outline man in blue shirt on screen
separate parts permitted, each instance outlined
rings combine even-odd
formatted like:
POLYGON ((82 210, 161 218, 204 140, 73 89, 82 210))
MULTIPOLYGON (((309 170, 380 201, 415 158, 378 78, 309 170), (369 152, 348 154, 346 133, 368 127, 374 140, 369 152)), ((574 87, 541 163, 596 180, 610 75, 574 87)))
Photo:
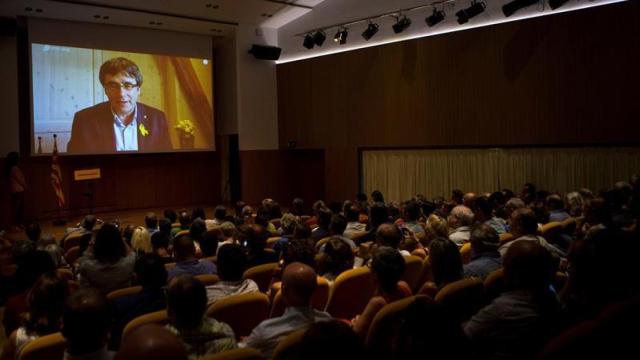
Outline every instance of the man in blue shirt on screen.
POLYGON ((137 102, 143 80, 142 74, 134 61, 121 57, 108 60, 102 64, 98 75, 109 101, 81 110, 74 115, 71 137, 66 150, 70 153, 109 153, 125 151, 159 152, 172 150, 168 127, 165 115, 162 111, 147 105, 137 102))

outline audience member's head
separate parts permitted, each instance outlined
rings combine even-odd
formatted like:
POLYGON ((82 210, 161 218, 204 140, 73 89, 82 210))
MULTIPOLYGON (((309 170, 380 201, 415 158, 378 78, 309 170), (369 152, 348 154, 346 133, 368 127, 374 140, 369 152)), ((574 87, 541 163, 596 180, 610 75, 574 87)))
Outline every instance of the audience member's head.
POLYGON ((520 208, 524 208, 526 205, 524 201, 522 199, 513 197, 508 200, 505 205, 505 212, 507 217, 509 218, 514 211, 520 208))
POLYGON ((546 197, 546 199, 545 204, 548 211, 550 211, 563 210, 565 206, 564 202, 560 196, 556 194, 553 194, 546 197))
POLYGON ((169 234, 171 232, 172 224, 171 220, 167 218, 163 218, 159 220, 158 224, 159 231, 165 233, 169 234))
POLYGON ((405 260, 398 250, 387 246, 382 246, 377 248, 373 255, 371 265, 371 270, 373 275, 377 281, 379 290, 384 293, 394 293, 397 289, 397 284, 404 274, 405 264, 405 260))
POLYGON ((447 221, 443 218, 435 214, 431 214, 427 219, 425 226, 425 244, 427 247, 431 240, 437 237, 441 237, 446 238, 449 236, 449 229, 447 221))
POLYGON ((165 209, 163 213, 164 218, 169 220, 171 224, 176 223, 178 218, 178 216, 174 209, 165 209))
POLYGON ((188 228, 191 222, 191 217, 187 210, 185 209, 181 209, 178 215, 178 220, 180 224, 181 228, 188 228))
POLYGON ((353 268, 354 262, 354 253, 350 246, 343 240, 341 238, 333 237, 325 245, 323 254, 322 254, 319 263, 320 273, 323 274, 329 273, 336 277, 343 272, 353 268))
POLYGON ((247 267, 247 255, 239 244, 228 244, 221 247, 218 253, 217 260, 218 270, 218 274, 223 281, 241 281, 243 274, 247 267))
POLYGON ((194 242, 189 236, 185 235, 184 236, 180 236, 174 239, 173 248, 175 257, 177 262, 181 262, 191 260, 195 258, 195 253, 196 251, 194 242))
POLYGON ((469 193, 465 193, 463 197, 463 205, 469 208, 473 208, 475 200, 477 196, 476 194, 472 192, 467 192, 469 193))
POLYGON ((411 200, 406 203, 404 207, 404 217, 407 222, 414 222, 418 220, 420 216, 420 212, 421 210, 420 205, 418 202, 411 200))
POLYGON ((509 289, 518 290, 530 290, 536 292, 543 292, 547 290, 553 279, 555 272, 554 262, 549 251, 542 247, 539 243, 531 241, 516 241, 508 250, 504 258, 504 265, 505 283, 509 289))
POLYGON ((79 356, 95 352, 101 349, 106 345, 111 325, 111 313, 109 303, 105 296, 96 289, 90 288, 78 290, 70 295, 65 305, 63 316, 63 325, 61 331, 67 342, 67 352, 72 355, 79 356))
MULTIPOLYGON (((45 273, 54 272, 56 269, 54 261, 48 253, 44 251, 37 251, 32 248, 30 250, 14 258, 17 268, 15 275, 18 290, 22 291, 31 288, 34 283, 45 273)), ((30 240, 23 240, 26 242, 33 244, 30 240)))
POLYGON ((154 233, 151 237, 151 244, 154 251, 159 251, 157 250, 163 249, 168 250, 170 243, 170 234, 162 231, 159 231, 154 233))
POLYGON ((220 225, 220 229, 224 238, 224 239, 228 239, 232 237, 233 237, 234 233, 235 233, 236 227, 232 222, 226 221, 220 225))
POLYGON ((287 306, 310 306, 311 298, 317 286, 316 274, 313 268, 305 264, 297 262, 294 262, 286 266, 283 272, 282 279, 282 292, 284 301, 287 306))
POLYGON ((492 217, 493 208, 488 198, 483 196, 475 198, 473 210, 475 220, 479 222, 484 222, 490 220, 492 217))
POLYGON ((136 261, 135 270, 139 284, 146 290, 159 291, 166 284, 168 275, 163 262, 156 256, 147 255, 140 258, 136 261))
POLYGON ((145 227, 140 226, 136 227, 133 233, 131 241, 131 245, 132 249, 138 253, 151 253, 153 250, 151 242, 151 238, 149 232, 145 227))
POLYGON ((570 216, 574 217, 578 217, 582 216, 584 207, 584 200, 582 196, 579 192, 570 192, 565 195, 565 203, 568 210, 570 216))
POLYGON ((33 332, 39 335, 45 335, 59 331, 61 319, 65 301, 68 293, 66 281, 63 280, 56 276, 55 272, 49 272, 40 276, 28 293, 26 301, 28 306, 28 311, 24 324, 28 334, 33 332))
POLYGON ((293 235, 294 240, 295 239, 307 239, 311 237, 311 230, 308 224, 297 222, 294 228, 293 235))
POLYGON ((285 243, 282 253, 282 259, 285 266, 294 262, 298 262, 306 264, 314 268, 316 267, 316 258, 315 260, 316 253, 314 241, 310 239, 292 239, 285 243))
POLYGON ((225 206, 221 205, 217 205, 214 211, 214 218, 219 221, 223 221, 225 219, 227 210, 225 206))
POLYGON ((201 325, 206 310, 207 300, 206 289, 202 282, 189 275, 179 275, 169 282, 167 293, 167 310, 171 324, 180 330, 187 329, 196 329, 201 325))
POLYGON ((158 225, 158 219, 155 213, 151 212, 150 212, 146 214, 144 219, 146 227, 149 229, 157 229, 158 225))
POLYGON ((336 349, 339 349, 339 357, 345 359, 360 359, 364 358, 364 349, 361 341, 351 327, 342 321, 333 320, 329 321, 316 322, 309 327, 302 338, 299 349, 298 358, 309 360, 324 360, 336 357, 336 349))
POLYGON ((236 218, 241 219, 242 219, 243 215, 243 210, 246 205, 247 205, 244 201, 240 200, 238 200, 235 205, 234 210, 234 214, 236 218))
POLYGON ((485 253, 492 253, 497 252, 499 245, 499 236, 497 232, 491 226, 484 224, 480 224, 472 228, 470 235, 470 241, 473 254, 477 255, 485 253))
POLYGON ((121 234, 123 241, 125 241, 128 246, 131 246, 132 241, 132 237, 136 227, 132 224, 128 224, 122 228, 121 233, 121 234))
POLYGON ((330 233, 333 235, 342 235, 344 232, 347 226, 347 219, 343 216, 338 214, 334 214, 331 218, 330 229, 330 233))
POLYGON ((371 198, 373 202, 378 202, 385 203, 383 195, 379 190, 374 190, 371 194, 371 198))
POLYGON ((331 222, 332 212, 327 209, 319 209, 317 213, 317 224, 319 228, 328 230, 331 222))
POLYGON ((293 235, 294 230, 297 223, 297 219, 296 218, 293 214, 289 213, 282 215, 281 222, 281 228, 283 235, 293 235))
POLYGON ((300 216, 304 215, 304 203, 303 199, 299 198, 294 198, 291 206, 290 213, 291 213, 296 216, 300 216))
POLYGON ((99 262, 112 264, 117 262, 121 258, 126 255, 126 248, 118 228, 113 223, 105 223, 97 232, 93 250, 94 256, 99 262))
POLYGON ((462 263, 459 250, 456 244, 447 238, 434 238, 429 245, 429 257, 434 280, 438 287, 442 287, 450 283, 461 279, 462 275, 462 263))
POLYGON ((538 224, 536 215, 532 209, 528 208, 521 208, 516 210, 511 214, 510 225, 511 225, 510 232, 516 237, 527 235, 533 235, 537 234, 538 224))
POLYGON ((347 219, 348 222, 358 222, 360 213, 360 209, 358 205, 354 204, 351 205, 345 208, 345 214, 344 214, 347 219))
POLYGON ((191 218, 193 222, 196 219, 206 220, 206 214, 203 208, 199 207, 197 207, 192 210, 191 218))
POLYGON ((468 227, 473 225, 474 219, 474 215, 470 208, 463 205, 458 205, 453 208, 450 214, 448 219, 448 223, 451 229, 456 229, 460 227, 468 227))
POLYGON ((374 202, 370 207, 370 212, 369 221, 372 229, 377 229, 379 225, 389 222, 389 217, 388 210, 385 204, 378 202, 374 202))
POLYGON ((115 358, 117 360, 140 360, 144 359, 163 360, 188 360, 186 349, 180 339, 164 327, 156 324, 146 324, 132 331, 123 341, 115 358))
POLYGON ((462 190, 458 189, 454 189, 453 191, 452 189, 451 200, 452 202, 457 205, 462 205, 464 201, 463 202, 464 197, 464 193, 462 190))
POLYGON ((380 246, 385 246, 397 249, 402 240, 403 235, 400 229, 396 226, 392 224, 386 223, 379 226, 376 232, 376 238, 375 236, 376 243, 380 246))
POLYGON ((206 226, 204 219, 200 218, 195 218, 192 223, 189 229, 189 234, 192 239, 193 240, 199 242, 202 238, 207 229, 206 226))
POLYGON ((203 258, 204 257, 208 257, 215 256, 219 245, 220 240, 222 236, 220 229, 213 228, 205 232, 201 239, 199 243, 203 258))
POLYGON ((41 233, 42 233, 40 225, 38 222, 31 222, 27 227, 25 230, 28 239, 35 243, 39 241, 40 239, 41 233))

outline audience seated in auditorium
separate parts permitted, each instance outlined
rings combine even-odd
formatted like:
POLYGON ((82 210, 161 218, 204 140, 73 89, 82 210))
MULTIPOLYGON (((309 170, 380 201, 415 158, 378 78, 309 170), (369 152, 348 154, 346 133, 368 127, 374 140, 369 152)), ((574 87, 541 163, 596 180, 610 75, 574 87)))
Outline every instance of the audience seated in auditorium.
POLYGON ((176 234, 180 232, 185 230, 189 230, 190 225, 192 220, 190 215, 186 209, 181 209, 178 214, 178 217, 179 227, 173 227, 171 231, 171 240, 175 239, 176 234))
POLYGON ((536 241, 517 241, 508 250, 504 259, 504 269, 506 290, 489 305, 482 309, 465 324, 464 330, 478 352, 491 359, 505 359, 509 358, 520 359, 534 358, 542 345, 557 332, 561 319, 561 308, 556 296, 550 288, 555 272, 552 255, 536 241))
POLYGON ((168 271, 168 276, 169 280, 179 275, 186 274, 193 275, 191 276, 206 274, 217 274, 217 268, 215 264, 206 259, 196 259, 196 248, 193 240, 187 235, 186 235, 175 238, 173 248, 176 262, 176 266, 168 271))
POLYGON ((172 253, 170 246, 170 240, 171 224, 169 219, 164 218, 159 220, 159 231, 155 232, 151 237, 151 242, 154 254, 164 263, 168 263, 173 262, 172 253))
POLYGON ((147 324, 136 329, 130 334, 126 338, 115 357, 116 360, 141 360, 145 359, 162 360, 187 360, 188 358, 185 347, 179 339, 167 329, 155 324, 147 324))
POLYGON ((556 221, 561 222, 572 216, 570 216, 565 209, 565 204, 561 197, 555 193, 551 195, 547 196, 545 203, 546 209, 549 213, 549 222, 556 221))
POLYGON ((564 200, 566 209, 571 217, 578 218, 582 216, 583 214, 584 205, 585 201, 580 193, 573 191, 575 192, 570 192, 566 194, 564 200))
POLYGON ((354 267, 354 253, 350 246, 344 241, 341 238, 333 237, 325 245, 323 253, 320 255, 318 263, 318 271, 331 285, 341 273, 354 267))
POLYGON ((251 292, 258 292, 259 289, 256 283, 250 279, 242 279, 244 271, 247 269, 247 256, 242 247, 238 244, 228 244, 220 249, 217 258, 218 274, 220 281, 212 285, 206 286, 207 300, 209 305, 224 297, 251 292))
POLYGON ((452 232, 448 235, 450 240, 460 247, 465 243, 469 241, 470 233, 470 228, 474 222, 474 215, 470 208, 463 205, 458 205, 452 209, 448 217, 448 223, 449 227, 452 232))
POLYGON ((367 234, 358 239, 358 244, 375 241, 377 231, 379 226, 386 223, 390 223, 388 211, 387 206, 383 203, 377 202, 372 204, 369 208, 369 217, 367 227, 367 234))
POLYGON ((306 215, 304 207, 304 203, 303 199, 299 198, 294 198, 292 202, 292 204, 289 210, 289 212, 295 216, 296 216, 297 220, 300 221, 302 216, 306 215))
POLYGON ((137 276, 138 282, 142 289, 139 293, 119 298, 113 301, 113 312, 114 322, 110 340, 110 348, 114 350, 118 348, 123 329, 132 320, 139 316, 166 308, 166 304, 164 291, 164 287, 167 282, 167 273, 162 260, 156 256, 150 255, 145 255, 136 262, 135 269, 137 276))
POLYGON ((16 359, 24 347, 30 342, 42 336, 54 333, 60 331, 60 324, 63 308, 67 295, 67 285, 65 281, 57 277, 54 271, 41 275, 28 293, 26 300, 28 311, 21 326, 17 330, 13 331, 5 342, 0 360, 12 360, 16 359))
POLYGON ((81 287, 94 287, 106 294, 113 290, 129 286, 131 285, 136 257, 136 253, 130 250, 126 247, 118 229, 114 224, 106 223, 98 230, 92 251, 88 251, 79 261, 79 283, 81 287))
POLYGON ((206 220, 206 223, 207 229, 222 225, 225 221, 227 210, 223 205, 218 205, 214 210, 214 219, 210 220, 206 220))
POLYGON ((439 237, 448 238, 449 234, 449 229, 447 221, 442 217, 434 213, 429 216, 426 221, 425 226, 425 237, 421 240, 421 244, 425 247, 428 247, 431 241, 435 238, 439 237))
POLYGON ((55 269, 62 268, 67 268, 71 267, 67 263, 64 257, 64 251, 57 243, 54 236, 51 234, 44 234, 40 239, 36 245, 36 249, 40 251, 44 251, 48 253, 51 257, 54 263, 55 269))
POLYGON ((233 331, 227 324, 205 316, 207 304, 207 297, 205 286, 198 280, 189 275, 181 275, 169 281, 167 296, 167 310, 169 317, 168 329, 182 341, 191 360, 210 354, 218 353, 230 349, 236 348, 235 336, 233 331))
POLYGON ((81 222, 76 225, 76 227, 70 227, 65 230, 65 233, 61 240, 61 245, 63 245, 65 240, 69 235, 78 233, 81 235, 85 233, 92 232, 96 224, 102 224, 102 221, 98 219, 93 215, 86 215, 81 222))
POLYGON ((502 267, 502 257, 498 251, 499 243, 499 236, 493 227, 486 223, 477 225, 472 229, 470 239, 472 255, 470 263, 463 265, 464 277, 478 277, 482 279, 486 278, 490 273, 502 267))
MULTIPOLYGON (((202 257, 208 258, 216 256, 219 246, 220 239, 222 238, 222 233, 221 228, 212 228, 203 234, 202 238, 200 241, 200 249, 202 257)), ((225 224, 232 224, 229 222, 225 222, 225 224)))
POLYGON ((278 229, 278 233, 282 236, 279 240, 277 240, 273 247, 274 250, 279 257, 282 252, 282 250, 285 244, 291 240, 294 236, 294 232, 297 224, 296 217, 290 213, 286 213, 281 219, 281 227, 278 229))
POLYGON ((331 320, 314 323, 309 327, 302 337, 294 355, 295 358, 309 360, 346 359, 352 360, 365 358, 364 348, 362 342, 355 333, 352 328, 342 321, 336 320, 331 320))
POLYGON ((405 265, 405 261, 402 255, 395 249, 385 246, 381 246, 374 252, 371 264, 371 271, 376 288, 374 295, 369 301, 361 315, 352 320, 352 325, 355 332, 363 339, 364 339, 375 316, 385 305, 394 301, 399 300, 412 295, 411 290, 405 282, 400 280, 404 273, 405 265))
POLYGON ((163 211, 163 218, 169 220, 170 224, 178 223, 177 222, 178 216, 174 209, 170 209, 172 208, 168 208, 163 211))
POLYGON ((506 221, 498 217, 493 215, 493 209, 492 205, 490 201, 487 197, 482 196, 475 199, 474 204, 473 210, 475 222, 481 224, 486 224, 492 227, 499 235, 506 232, 506 221))
POLYGON ((534 211, 529 208, 521 208, 512 212, 511 216, 510 227, 511 225, 510 233, 514 236, 515 240, 502 244, 499 248, 500 254, 504 257, 509 248, 514 244, 520 241, 530 241, 538 243, 557 257, 565 257, 566 253, 557 247, 549 243, 542 237, 537 235, 538 227, 537 219, 534 211))
POLYGON ((421 215, 421 210, 420 205, 417 201, 411 200, 406 203, 404 207, 403 216, 404 223, 403 227, 409 230, 414 236, 419 237, 423 237, 424 231, 423 227, 418 223, 418 221, 421 215))
POLYGON ((374 190, 373 192, 372 190, 371 196, 372 202, 378 202, 385 203, 383 194, 378 190, 374 190))
POLYGON ((104 295, 96 289, 90 288, 86 289, 81 289, 70 295, 66 303, 63 314, 61 331, 67 343, 66 350, 64 356, 64 360, 108 360, 113 359, 114 353, 107 350, 108 335, 111 327, 111 315, 109 303, 104 295))
POLYGON ((440 289, 451 283, 461 279, 463 274, 463 269, 460 254, 457 245, 447 238, 434 238, 429 245, 429 259, 434 282, 437 288, 440 289))
POLYGON ((344 216, 337 214, 333 214, 331 218, 331 222, 329 227, 331 236, 334 237, 338 237, 342 239, 348 243, 351 248, 355 249, 356 245, 354 241, 344 236, 343 235, 347 226, 347 220, 344 216))
POLYGON ((273 351, 279 341, 292 332, 316 322, 330 320, 331 316, 327 313, 313 309, 311 305, 311 298, 317 286, 316 274, 312 267, 301 263, 295 262, 288 265, 284 270, 282 278, 282 294, 286 309, 282 316, 266 320, 260 323, 240 345, 242 347, 250 347, 259 350, 266 358, 270 358, 273 351))
POLYGON ((195 218, 191 224, 189 230, 189 237, 193 240, 196 247, 196 254, 201 255, 202 251, 200 245, 203 238, 207 230, 204 219, 199 218, 195 218))

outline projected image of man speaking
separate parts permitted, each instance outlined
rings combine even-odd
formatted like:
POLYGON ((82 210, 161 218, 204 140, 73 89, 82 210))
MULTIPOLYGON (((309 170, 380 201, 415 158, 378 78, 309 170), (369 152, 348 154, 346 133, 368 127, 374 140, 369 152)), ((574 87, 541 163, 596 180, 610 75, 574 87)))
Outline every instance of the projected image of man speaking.
POLYGON ((99 79, 105 91, 108 101, 86 108, 75 113, 72 126, 71 135, 67 148, 68 153, 104 153, 136 151, 147 152, 154 152, 171 151, 172 147, 167 123, 165 115, 162 111, 137 101, 140 95, 143 78, 141 71, 134 62, 126 58, 118 57, 109 60, 102 64, 99 73, 99 79))

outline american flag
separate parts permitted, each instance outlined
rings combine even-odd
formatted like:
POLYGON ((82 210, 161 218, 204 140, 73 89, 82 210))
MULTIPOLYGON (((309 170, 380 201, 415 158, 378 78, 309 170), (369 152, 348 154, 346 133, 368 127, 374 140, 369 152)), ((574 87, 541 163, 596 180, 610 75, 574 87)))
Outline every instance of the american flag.
POLYGON ((54 140, 51 169, 51 180, 58 202, 59 208, 63 208, 65 203, 64 193, 63 192, 61 182, 61 171, 58 160, 57 137, 58 135, 54 134, 54 140))

